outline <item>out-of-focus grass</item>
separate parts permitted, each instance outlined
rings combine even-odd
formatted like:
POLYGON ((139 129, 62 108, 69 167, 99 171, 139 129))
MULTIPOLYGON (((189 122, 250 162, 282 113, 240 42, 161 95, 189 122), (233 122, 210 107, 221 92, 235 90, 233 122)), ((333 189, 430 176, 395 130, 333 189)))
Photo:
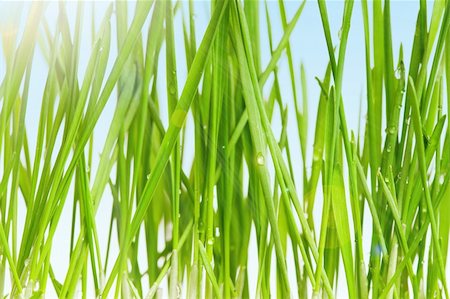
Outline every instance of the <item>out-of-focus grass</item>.
POLYGON ((211 18, 197 46, 194 2, 138 1, 132 15, 126 2, 112 3, 96 27, 95 8, 79 2, 75 12, 68 12, 64 3, 59 3, 57 26, 51 29, 45 14, 46 2, 31 3, 23 33, 12 26, 2 28, 2 51, 5 67, 0 86, 0 215, 0 293, 13 297, 42 297, 52 287, 60 298, 74 297, 78 287, 84 299, 94 292, 97 297, 160 297, 165 287, 169 297, 209 298, 260 297, 335 297, 345 287, 349 298, 448 297, 446 270, 450 222, 446 214, 450 208, 450 132, 446 120, 450 107, 450 2, 435 1, 431 15, 424 0, 420 2, 412 48, 393 49, 390 1, 361 2, 362 24, 353 23, 354 1, 345 1, 339 40, 332 39, 326 0, 317 2, 328 52, 326 74, 316 79, 321 91, 315 120, 308 113, 307 73, 302 65, 295 65, 291 34, 298 24, 306 2, 300 2, 289 20, 284 3, 228 0, 211 2, 211 18), (358 132, 347 126, 342 89, 350 26, 364 27, 365 67, 367 96, 367 121, 358 132), (109 100, 116 104, 99 159, 93 154, 94 132, 109 100), (48 65, 42 94, 29 94, 34 55, 39 49, 48 65), (110 231, 98 231, 96 213, 107 189, 112 193, 110 231), (53 243, 67 200, 73 200, 71 225, 66 244, 53 243), (50 257, 55 250, 70 250, 66 276, 56 277, 50 257), (93 40, 90 48, 81 47, 82 27, 86 12, 92 12, 91 28, 93 40), (41 97, 41 107, 33 129, 24 124, 30 101, 41 97), (281 39, 275 44, 270 9, 278 9, 283 29, 281 39), (271 54, 268 64, 262 64, 262 36, 267 35, 271 54), (293 98, 282 96, 280 80, 288 79, 293 98), (86 69, 80 71, 80 53, 90 53, 86 69), (363 227, 371 227, 371 244, 364 244, 363 227), (278 66, 286 58, 289 73, 281 75, 278 66), (179 76, 180 61, 186 62, 187 78, 179 76), (30 146, 29 132, 37 132, 35 148, 30 146), (252 229, 256 236, 256 251, 249 246, 252 229), (165 240, 158 240, 162 224, 168 233, 165 240), (23 231, 19 231, 18 214, 24 214, 23 231), (291 151, 293 142, 300 142, 300 153, 291 151), (314 131, 314 144, 308 144, 308 131, 314 131), (185 150, 186 140, 194 144, 193 152, 185 150), (295 118, 296 127, 288 127, 288 116, 295 118), (100 242, 99 234, 108 234, 107 244, 100 242), (257 265, 248 265, 249 257, 257 256, 257 265), (411 61, 403 61, 403 52, 410 51, 411 61), (281 135, 274 134, 273 125, 281 125, 281 135), (256 281, 256 290, 250 290, 249 277, 256 281), (162 109, 170 114, 165 128, 162 109), (301 166, 293 162, 293 155, 301 156, 301 166), (313 211, 321 211, 321 219, 314 221, 313 211), (302 176, 301 186, 296 186, 294 176, 302 176), (192 131, 185 128, 191 114, 192 131), (337 283, 340 276, 346 281, 346 286, 337 283), (182 25, 174 21, 182 13, 182 25), (113 256, 111 248, 117 248, 120 254, 113 256), (183 167, 185 160, 193 161, 189 167, 183 167), (269 97, 263 97, 263 90, 269 90, 269 97), (371 248, 369 256, 362 247, 371 248), (174 35, 183 31, 182 39, 174 35), (312 148, 312 161, 307 153, 312 148))

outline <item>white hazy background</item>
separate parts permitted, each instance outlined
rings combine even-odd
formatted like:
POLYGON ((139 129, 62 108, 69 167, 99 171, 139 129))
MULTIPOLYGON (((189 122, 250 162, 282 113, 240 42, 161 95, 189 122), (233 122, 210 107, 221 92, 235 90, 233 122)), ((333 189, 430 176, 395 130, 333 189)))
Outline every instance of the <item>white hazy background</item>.
MULTIPOLYGON (((309 114, 307 169, 311 170, 313 138, 320 88, 314 77, 322 78, 329 60, 320 17, 316 1, 308 1, 290 39, 296 75, 297 86, 300 86, 300 66, 302 62, 306 70, 309 114)), ((357 134, 360 122, 362 127, 366 119, 366 105, 364 37, 361 3, 357 1, 354 7, 345 61, 342 95, 349 128, 357 134)), ((395 66, 397 63, 400 44, 403 44, 405 65, 408 67, 419 5, 419 1, 391 1, 392 36, 395 66)), ((48 67, 40 48, 36 45, 31 76, 29 103, 26 116, 26 126, 32 158, 36 142, 38 122, 44 86, 48 71, 48 67)), ((63 282, 69 263, 69 249, 73 192, 71 190, 54 238, 51 256, 51 262, 57 279, 63 282)), ((278 65, 283 102, 289 106, 288 132, 293 161, 297 168, 295 180, 297 186, 301 186, 302 180, 300 150, 294 114, 294 107, 287 60, 283 55, 278 65)), ((96 2, 85 1, 83 29, 81 36, 79 75, 79 81, 82 81, 91 51, 91 15, 94 8, 97 29, 110 2, 106 1, 96 2)), ((117 94, 113 93, 96 126, 94 133, 94 148, 93 173, 96 172, 100 154, 111 122, 117 99, 117 94)), ((183 18, 188 19, 187 1, 174 19, 178 83, 181 92, 187 76, 182 27, 183 18)), ((20 26, 14 29, 22 33, 31 2, 0 2, 0 28, 7 28, 11 21, 20 19, 20 26)), ((96 216, 96 222, 103 259, 105 257, 112 202, 111 192, 106 188, 96 216)), ((197 45, 199 45, 209 20, 211 8, 209 1, 195 1, 195 18, 197 45)), ((329 1, 327 5, 334 44, 338 45, 344 1, 329 1)), ((161 105, 161 118, 166 129, 168 124, 167 107, 164 100, 166 95, 165 78, 165 52, 163 44, 159 60, 158 89, 161 105)), ((256 236, 252 230, 249 249, 253 254, 249 254, 248 267, 249 271, 250 295, 254 297, 258 267, 256 236)), ((264 3, 260 2, 260 33, 262 67, 266 66, 270 58, 270 54, 265 17, 264 3)), ((274 45, 277 45, 283 34, 277 1, 269 0, 268 5, 271 17, 274 45)), ((364 239, 365 261, 369 257, 372 231, 370 214, 366 210, 363 233, 364 239)), ((48 1, 45 16, 52 31, 55 31, 59 3, 55 1, 48 1)), ((107 72, 108 74, 117 55, 116 26, 114 13, 111 20, 112 30, 111 50, 107 72)), ((183 168, 187 171, 191 166, 194 154, 193 138, 186 138, 183 168)), ((78 5, 77 1, 67 1, 66 6, 71 28, 74 27, 76 11, 78 5)), ((108 270, 118 254, 117 235, 113 233, 108 270)), ((347 298, 346 284, 344 275, 339 275, 337 298, 347 298)), ((281 131, 280 113, 276 107, 272 123, 275 136, 279 136, 281 131)), ((285 5, 289 22, 299 5, 300 1, 287 1, 285 5)), ((319 192, 316 202, 315 216, 316 228, 320 227, 322 196, 319 192)), ((18 232, 22 232, 26 208, 22 200, 19 204, 18 232)), ((193 119, 190 113, 187 123, 187 136, 193 136, 193 119)), ((293 295, 296 291, 295 271, 290 267, 290 276, 293 295)), ((52 285, 49 281, 46 298, 57 298, 52 285)), ((0 59, 0 75, 3 79, 6 69, 3 54, 0 59)), ((133 17, 135 2, 129 2, 129 25, 133 17)), ((150 13, 143 30, 144 46, 150 17, 150 13)), ((161 285, 164 291, 164 297, 168 296, 166 280, 161 285)), ((144 293, 149 287, 145 278, 143 282, 144 293)), ((165 233, 161 227, 159 240, 163 240, 165 233)), ((287 261, 293 261, 289 247, 287 261)), ((144 242, 140 242, 142 253, 146 250, 144 242)), ((262 92, 266 98, 269 91, 266 87, 262 92)), ((141 261, 145 265, 145 253, 141 254, 141 261)), ((274 77, 270 77, 266 86, 270 86, 274 77)), ((427 2, 431 13, 433 2, 427 2)), ((165 245, 161 242, 159 250, 165 245)), ((2 170, 4 161, 0 161, 2 170)), ((447 278, 450 273, 447 267, 447 278)), ((10 285, 7 280, 6 289, 10 285)), ((94 294, 91 286, 92 298, 94 294)))

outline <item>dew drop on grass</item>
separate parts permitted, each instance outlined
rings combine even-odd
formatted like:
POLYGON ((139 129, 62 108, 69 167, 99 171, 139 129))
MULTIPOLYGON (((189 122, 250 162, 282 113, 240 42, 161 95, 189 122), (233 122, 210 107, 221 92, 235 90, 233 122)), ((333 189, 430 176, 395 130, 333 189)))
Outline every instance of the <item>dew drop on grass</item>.
POLYGON ((385 132, 389 134, 395 134, 396 129, 395 126, 390 126, 386 128, 385 132))
POLYGON ((313 161, 319 161, 320 160, 320 156, 319 153, 315 152, 314 151, 313 157, 313 161))
POLYGON ((401 79, 402 71, 400 67, 398 67, 395 71, 395 78, 397 79, 401 79))
POLYGON ((209 238, 211 239, 208 239, 207 244, 208 245, 212 246, 214 243, 213 238, 209 238))
POLYGON ((148 181, 150 177, 150 174, 147 174, 146 178, 147 178, 148 181))
POLYGON ((171 95, 174 95, 176 93, 176 89, 174 85, 170 85, 169 87, 169 91, 171 95))
POLYGON ((392 150, 391 146, 388 146, 386 150, 389 154, 392 150))
POLYGON ((265 164, 265 160, 264 156, 260 151, 257 155, 256 160, 258 165, 263 166, 265 164))
POLYGON ((443 185, 444 184, 445 176, 446 175, 442 174, 439 176, 439 184, 443 185))

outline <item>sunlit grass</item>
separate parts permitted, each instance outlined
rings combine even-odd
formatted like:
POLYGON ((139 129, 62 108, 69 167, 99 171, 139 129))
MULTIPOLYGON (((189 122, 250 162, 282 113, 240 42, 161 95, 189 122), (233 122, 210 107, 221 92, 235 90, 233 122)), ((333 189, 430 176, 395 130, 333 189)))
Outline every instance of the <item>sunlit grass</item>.
MULTIPOLYGON (((307 2, 297 3, 295 12, 286 11, 285 2, 213 1, 206 31, 196 32, 196 7, 194 1, 167 1, 113 2, 99 17, 94 5, 81 2, 70 4, 74 11, 68 11, 65 3, 58 3, 57 22, 49 22, 46 2, 33 2, 1 24, 3 64, 0 89, 0 247, 0 294, 12 297, 37 298, 54 291, 59 298, 87 297, 188 298, 308 297, 391 298, 449 298, 445 265, 448 253, 450 197, 450 134, 447 117, 450 111, 450 1, 435 1, 431 12, 425 0, 420 2, 412 47, 393 48, 390 1, 367 1, 342 3, 342 18, 338 37, 333 37, 326 0, 317 1, 328 57, 326 70, 306 70, 302 64, 296 65, 293 34, 307 2), (345 63, 349 61, 347 46, 352 26, 361 26, 364 32, 365 65, 358 66, 366 74, 365 93, 367 120, 360 128, 347 127, 346 110, 350 104, 343 95, 345 63), (30 89, 37 52, 44 57, 47 67, 38 74, 44 79, 41 95, 30 89), (71 252, 64 266, 53 264, 50 256, 57 251, 71 252), (313 82, 321 88, 317 107, 312 107, 308 87, 313 82), (98 125, 107 105, 113 103, 110 127, 98 125), (36 99, 41 104, 31 127, 25 120, 36 99), (65 243, 54 242, 55 232, 69 222, 65 243), (273 9, 280 15, 282 33, 274 39, 273 9), (110 214, 108 232, 98 228, 98 220, 110 214), (98 157, 93 149, 100 129, 102 150, 98 157), (88 26, 93 41, 86 49, 83 37, 88 26), (355 13, 362 13, 362 24, 353 22, 355 13), (291 88, 292 97, 287 97, 281 88, 291 88), (286 73, 278 69, 282 62, 288 65, 286 73), (268 62, 263 62, 262 53, 270 52, 268 62), (69 206, 73 209, 68 216, 63 209, 69 206), (288 117, 295 120, 295 126, 288 125, 288 117), (79 57, 88 56, 87 65, 79 57), (410 62, 402 59, 409 52, 410 62), (268 46, 260 40, 267 37, 268 46)), ((12 4, 0 4, 3 12, 12 4)))

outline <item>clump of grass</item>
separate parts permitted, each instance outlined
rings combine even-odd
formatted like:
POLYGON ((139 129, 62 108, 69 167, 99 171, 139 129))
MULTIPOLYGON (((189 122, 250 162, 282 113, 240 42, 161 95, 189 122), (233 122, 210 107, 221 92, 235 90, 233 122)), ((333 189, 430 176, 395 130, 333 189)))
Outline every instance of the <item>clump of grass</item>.
POLYGON ((212 2, 208 26, 198 40, 194 2, 138 1, 134 9, 125 2, 115 2, 106 9, 100 23, 84 2, 77 3, 73 22, 64 3, 59 3, 57 24, 53 29, 45 14, 48 3, 30 3, 22 33, 19 20, 1 33, 5 67, 0 86, 0 214, 0 294, 12 297, 42 297, 51 290, 59 297, 156 297, 221 298, 250 297, 338 297, 346 293, 351 298, 449 297, 446 272, 450 223, 446 215, 450 207, 450 131, 445 117, 450 113, 450 2, 437 0, 429 17, 426 1, 420 1, 412 49, 393 49, 390 1, 361 2, 362 24, 353 24, 354 1, 344 2, 339 41, 332 38, 326 1, 317 0, 328 54, 325 75, 316 79, 321 91, 315 119, 308 115, 308 77, 303 65, 295 65, 290 42, 306 3, 299 3, 290 20, 284 3, 228 0, 212 2), (367 122, 357 131, 347 126, 345 107, 348 103, 342 94, 348 38, 351 26, 364 27, 367 122), (48 65, 42 94, 30 93, 35 55, 42 55, 48 65), (92 48, 81 46, 86 11, 91 13, 92 48), (278 9, 284 33, 275 44, 270 9, 278 9), (25 123, 30 101, 40 102, 39 117, 32 128, 25 123), (51 257, 62 249, 70 252, 63 277, 51 257), (98 128, 108 103, 116 103, 109 128, 98 128), (56 231, 68 221, 72 230, 64 232, 67 242, 59 245, 54 239, 56 231), (104 137, 99 158, 93 153, 98 129, 104 137), (111 218, 108 232, 101 230, 97 224, 107 213, 111 218), (281 86, 291 87, 292 99, 282 96, 281 86), (289 70, 282 74, 277 67, 284 58, 289 70), (90 56, 85 69, 81 69, 81 53, 90 56), (261 53, 270 51, 269 63, 264 64, 261 53), (402 60, 404 51, 411 51, 410 62, 402 60), (295 119, 296 127, 288 127, 288 115, 295 119), (294 141, 300 143, 300 153, 292 151, 294 141), (260 36, 267 35, 269 50, 261 41, 260 36), (293 154, 301 157, 302 165, 295 164, 293 154), (73 209, 69 217, 63 209, 68 205, 73 209), (321 213, 321 219, 314 219, 314 210, 321 213), (274 126, 281 126, 281 134, 275 134, 274 126), (178 70, 187 68, 186 79, 178 70), (101 205, 111 210, 98 212, 101 205), (367 227, 372 235, 362 236, 367 227), (310 131, 314 144, 308 144, 310 131), (257 263, 248 262, 256 255, 257 263), (398 62, 393 61, 398 50, 398 62), (165 231, 164 241, 159 233, 165 231))

